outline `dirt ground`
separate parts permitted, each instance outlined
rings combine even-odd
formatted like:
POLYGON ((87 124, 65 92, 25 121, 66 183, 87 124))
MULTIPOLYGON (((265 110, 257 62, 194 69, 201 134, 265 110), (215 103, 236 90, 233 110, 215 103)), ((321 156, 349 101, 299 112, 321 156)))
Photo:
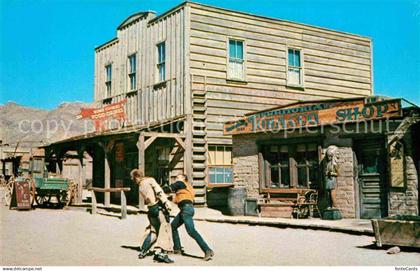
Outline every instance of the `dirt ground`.
MULTIPOLYGON (((120 220, 117 214, 104 214, 92 215, 84 209, 59 210, 39 209, 28 211, 10 211, 3 204, 0 208, 0 265, 33 265, 37 266, 62 265, 131 265, 156 265, 150 256, 142 260, 137 259, 139 240, 147 223, 146 214, 129 215, 127 220, 120 220)), ((384 249, 377 249, 372 245, 373 237, 351 235, 333 232, 298 229, 283 229, 268 227, 213 223, 196 221, 196 227, 216 253, 213 260, 205 262, 201 259, 203 255, 196 243, 187 235, 183 226, 180 232, 187 256, 170 255, 175 261, 174 265, 325 265, 420 265, 420 253, 414 249, 389 256, 384 249)))

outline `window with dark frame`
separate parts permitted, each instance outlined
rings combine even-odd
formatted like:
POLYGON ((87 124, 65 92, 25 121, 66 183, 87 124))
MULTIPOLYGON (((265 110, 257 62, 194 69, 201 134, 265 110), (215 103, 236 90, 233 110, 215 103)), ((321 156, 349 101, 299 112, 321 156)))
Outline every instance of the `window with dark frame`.
POLYGON ((232 157, 231 153, 233 148, 229 146, 219 145, 212 145, 208 147, 208 157, 209 177, 208 181, 210 185, 214 185, 233 184, 233 178, 232 157))
POLYGON ((106 93, 107 97, 109 97, 111 96, 112 80, 112 64, 110 64, 105 66, 106 78, 105 84, 106 86, 106 93))
POLYGON ((158 74, 158 83, 161 82, 165 81, 166 75, 165 61, 166 61, 165 42, 160 42, 162 43, 157 44, 158 58, 157 64, 158 74))
POLYGON ((133 54, 128 57, 129 59, 129 73, 128 73, 130 84, 130 90, 135 90, 136 88, 136 77, 137 63, 136 54, 133 54))
POLYGON ((319 183, 319 164, 318 143, 296 143, 294 144, 262 144, 260 147, 260 151, 262 159, 262 169, 259 171, 262 176, 262 188, 270 189, 283 188, 317 188, 319 183))

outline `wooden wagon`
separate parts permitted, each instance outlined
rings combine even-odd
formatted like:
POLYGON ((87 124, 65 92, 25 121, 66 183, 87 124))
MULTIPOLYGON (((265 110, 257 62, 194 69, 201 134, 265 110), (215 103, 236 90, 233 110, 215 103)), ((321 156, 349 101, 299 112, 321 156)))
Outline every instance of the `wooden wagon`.
POLYGON ((373 229, 375 234, 376 244, 378 247, 382 247, 383 245, 402 246, 415 247, 420 248, 420 216, 394 216, 381 219, 373 219, 372 222, 373 229))
POLYGON ((35 201, 38 206, 45 206, 49 205, 57 207, 62 207, 65 205, 69 205, 71 201, 75 196, 77 188, 77 185, 73 182, 65 178, 49 177, 50 178, 36 177, 32 178, 24 177, 14 177, 10 179, 7 185, 7 190, 4 196, 4 200, 6 205, 10 206, 12 198, 13 191, 17 182, 25 182, 29 183, 30 191, 30 204, 32 207, 35 201))
POLYGON ((58 206, 64 206, 67 201, 67 195, 68 197, 67 191, 69 187, 69 183, 68 179, 62 178, 50 178, 34 177, 35 189, 35 194, 34 198, 38 205, 48 205, 52 203, 58 206), (51 198, 55 198, 55 202, 51 202, 51 198))

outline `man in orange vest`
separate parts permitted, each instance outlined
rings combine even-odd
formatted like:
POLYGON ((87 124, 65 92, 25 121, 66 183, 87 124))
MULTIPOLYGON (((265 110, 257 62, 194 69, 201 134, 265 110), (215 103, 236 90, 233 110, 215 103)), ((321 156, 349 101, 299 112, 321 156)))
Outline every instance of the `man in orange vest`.
POLYGON ((214 256, 214 252, 209 247, 202 237, 195 228, 193 218, 194 214, 194 210, 193 203, 195 194, 194 190, 192 186, 185 175, 178 175, 174 183, 173 183, 168 187, 164 187, 163 189, 165 193, 169 193, 174 192, 175 194, 174 202, 177 203, 180 210, 180 212, 174 219, 171 224, 174 247, 174 253, 179 254, 183 252, 179 236, 178 229, 184 223, 187 232, 197 243, 201 249, 205 253, 204 260, 206 261, 210 260, 214 256))

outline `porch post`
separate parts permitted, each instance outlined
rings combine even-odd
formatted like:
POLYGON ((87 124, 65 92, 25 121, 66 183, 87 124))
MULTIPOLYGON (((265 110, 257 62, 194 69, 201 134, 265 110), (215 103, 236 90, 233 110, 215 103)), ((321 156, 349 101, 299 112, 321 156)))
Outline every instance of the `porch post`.
POLYGON ((79 174, 77 192, 77 196, 76 200, 78 204, 81 204, 83 200, 83 185, 85 182, 86 177, 85 174, 85 170, 83 162, 84 160, 84 152, 83 150, 79 150, 78 153, 78 166, 79 174))
MULTIPOLYGON (((145 175, 145 136, 141 134, 140 133, 137 144, 138 152, 138 168, 143 175, 145 175)), ((139 191, 139 195, 138 193, 139 199, 139 210, 141 211, 145 211, 146 209, 145 205, 144 204, 144 200, 140 192, 140 188, 139 191)))
MULTIPOLYGON (((110 164, 108 153, 105 152, 104 171, 104 188, 106 189, 110 188, 111 179, 110 164)), ((110 192, 104 192, 104 203, 105 207, 109 207, 110 205, 110 192)))

